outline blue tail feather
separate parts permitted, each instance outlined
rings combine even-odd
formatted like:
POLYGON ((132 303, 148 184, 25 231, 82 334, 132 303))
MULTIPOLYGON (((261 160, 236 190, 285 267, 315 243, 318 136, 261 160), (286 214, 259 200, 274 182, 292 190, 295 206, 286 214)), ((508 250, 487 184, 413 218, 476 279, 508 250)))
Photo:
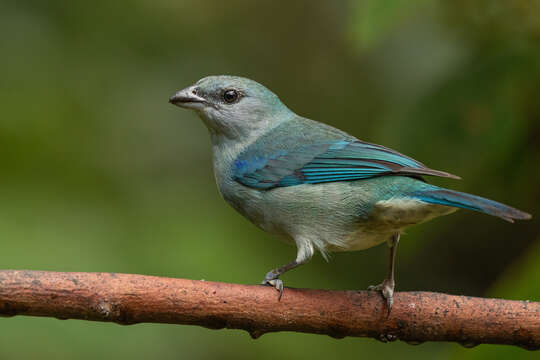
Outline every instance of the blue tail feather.
POLYGON ((416 191, 410 195, 422 201, 429 203, 467 209, 476 211, 490 215, 499 217, 507 221, 511 222, 515 219, 521 220, 530 219, 531 215, 522 211, 495 201, 484 198, 478 196, 434 186, 430 186, 428 189, 416 191))

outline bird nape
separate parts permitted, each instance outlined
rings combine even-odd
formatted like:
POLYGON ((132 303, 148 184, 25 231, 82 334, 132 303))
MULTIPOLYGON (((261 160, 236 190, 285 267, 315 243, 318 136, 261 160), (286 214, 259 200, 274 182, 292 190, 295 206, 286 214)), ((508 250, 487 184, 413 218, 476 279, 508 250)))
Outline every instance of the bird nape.
POLYGON ((388 274, 382 283, 368 288, 380 291, 386 300, 389 312, 393 304, 395 255, 400 236, 405 228, 463 208, 499 217, 508 221, 530 219, 531 215, 506 205, 477 196, 438 187, 424 181, 423 176, 459 178, 446 172, 431 169, 419 162, 394 150, 378 145, 364 142, 336 128, 297 115, 285 106, 275 94, 256 81, 234 76, 209 76, 178 92, 170 98, 169 102, 181 107, 194 110, 209 129, 213 152, 213 166, 218 189, 227 203, 259 227, 297 245, 297 256, 292 262, 268 272, 262 282, 278 289, 280 299, 284 290, 280 275, 310 260, 316 250, 324 254, 334 251, 352 251, 365 249, 387 241, 390 248, 390 262, 388 274))

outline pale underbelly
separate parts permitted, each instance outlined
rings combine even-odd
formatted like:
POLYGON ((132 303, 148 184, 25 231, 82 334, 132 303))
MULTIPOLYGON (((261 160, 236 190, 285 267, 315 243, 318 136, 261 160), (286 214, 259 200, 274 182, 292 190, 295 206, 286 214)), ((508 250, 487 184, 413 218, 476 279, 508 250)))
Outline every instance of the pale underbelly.
POLYGON ((395 232, 376 233, 360 229, 353 232, 342 240, 343 246, 329 246, 327 250, 335 252, 350 251, 357 251, 367 249, 376 246, 389 240, 394 233, 395 232))
POLYGON ((345 187, 339 183, 326 184, 322 186, 303 185, 292 187, 277 188, 266 192, 253 190, 235 183, 229 183, 230 187, 220 190, 226 201, 238 211, 261 229, 278 236, 287 243, 298 243, 298 240, 311 242, 318 250, 335 252, 364 250, 387 241, 396 233, 400 233, 407 227, 456 210, 445 206, 428 204, 418 200, 406 198, 396 198, 375 202, 368 213, 362 213, 357 209, 368 209, 357 204, 373 203, 370 197, 373 192, 359 187, 345 187))

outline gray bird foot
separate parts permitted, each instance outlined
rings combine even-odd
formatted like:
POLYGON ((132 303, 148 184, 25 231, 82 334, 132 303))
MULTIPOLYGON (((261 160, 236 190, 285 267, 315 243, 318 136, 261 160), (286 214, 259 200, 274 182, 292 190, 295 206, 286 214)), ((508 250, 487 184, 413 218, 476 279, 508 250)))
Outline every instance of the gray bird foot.
POLYGON ((279 293, 278 302, 281 298, 283 293, 283 281, 277 277, 279 276, 272 271, 271 271, 266 274, 265 279, 260 283, 263 285, 271 286, 275 288, 279 293))
POLYGON ((374 286, 369 286, 368 289, 370 291, 380 291, 382 295, 386 300, 388 307, 388 313, 389 315, 392 308, 393 302, 393 295, 394 291, 395 283, 393 280, 389 279, 385 279, 381 284, 374 286))

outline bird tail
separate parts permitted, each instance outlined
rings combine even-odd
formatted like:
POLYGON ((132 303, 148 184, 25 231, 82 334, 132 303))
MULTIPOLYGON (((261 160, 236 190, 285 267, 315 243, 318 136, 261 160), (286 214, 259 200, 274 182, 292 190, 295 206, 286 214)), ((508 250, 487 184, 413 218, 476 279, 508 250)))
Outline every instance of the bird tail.
POLYGON ((441 188, 434 186, 430 186, 429 188, 418 191, 412 194, 414 198, 431 204, 435 204, 472 210, 498 217, 513 223, 515 219, 520 220, 530 219, 531 215, 522 211, 495 201, 469 194, 452 190, 441 188))

